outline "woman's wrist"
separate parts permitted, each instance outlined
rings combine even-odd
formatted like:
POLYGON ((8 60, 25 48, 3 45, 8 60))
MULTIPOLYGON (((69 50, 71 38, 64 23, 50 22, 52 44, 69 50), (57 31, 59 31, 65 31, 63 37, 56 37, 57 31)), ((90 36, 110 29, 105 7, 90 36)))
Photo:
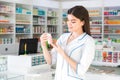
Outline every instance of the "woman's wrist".
POLYGON ((42 48, 47 48, 46 44, 41 44, 42 48))
POLYGON ((41 46, 46 46, 46 42, 42 42, 41 40, 41 46))
POLYGON ((62 55, 64 58, 68 55, 64 52, 63 51, 62 55))
POLYGON ((43 50, 47 50, 47 46, 43 45, 41 45, 41 46, 43 50))

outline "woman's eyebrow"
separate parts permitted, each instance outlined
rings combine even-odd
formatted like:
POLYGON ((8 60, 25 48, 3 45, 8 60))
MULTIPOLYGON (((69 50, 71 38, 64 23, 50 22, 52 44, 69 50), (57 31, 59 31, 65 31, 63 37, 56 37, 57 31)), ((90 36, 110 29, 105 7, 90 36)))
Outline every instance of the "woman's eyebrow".
POLYGON ((76 21, 76 19, 72 19, 71 21, 76 21))

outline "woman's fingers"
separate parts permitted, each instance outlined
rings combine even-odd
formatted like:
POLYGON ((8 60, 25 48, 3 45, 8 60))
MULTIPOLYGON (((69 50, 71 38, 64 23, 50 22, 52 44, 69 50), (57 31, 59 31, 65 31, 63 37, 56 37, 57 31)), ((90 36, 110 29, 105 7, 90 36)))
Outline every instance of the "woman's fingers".
POLYGON ((57 46, 55 44, 51 43, 52 46, 56 49, 57 49, 57 46))
POLYGON ((62 50, 60 49, 62 48, 58 45, 60 44, 52 44, 54 43, 50 44, 58 51, 62 50))
POLYGON ((40 36, 40 40, 48 41, 47 40, 47 35, 48 34, 44 33, 40 36))

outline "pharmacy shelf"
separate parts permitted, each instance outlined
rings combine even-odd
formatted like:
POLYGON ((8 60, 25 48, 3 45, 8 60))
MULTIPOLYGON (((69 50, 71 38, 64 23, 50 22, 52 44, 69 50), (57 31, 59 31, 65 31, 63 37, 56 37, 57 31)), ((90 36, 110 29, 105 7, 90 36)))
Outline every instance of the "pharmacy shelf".
POLYGON ((34 6, 33 9, 33 37, 38 38, 39 38, 42 33, 46 32, 47 24, 47 17, 45 16, 47 16, 46 12, 47 14, 46 8, 38 6, 34 6))
POLYGON ((118 6, 116 7, 105 7, 104 10, 104 31, 105 35, 104 33, 104 38, 107 38, 116 39, 116 41, 119 40, 120 37, 118 36, 120 33, 120 26, 119 28, 120 24, 120 18, 119 20, 120 14, 120 10, 118 6), (114 36, 115 35, 117 36, 114 36))
POLYGON ((94 8, 90 8, 88 9, 90 17, 90 26, 92 35, 95 39, 96 41, 96 45, 100 45, 101 43, 101 46, 103 46, 102 50, 96 50, 95 56, 93 61, 92 65, 103 66, 111 66, 116 67, 120 65, 120 54, 118 53, 120 53, 119 49, 120 51, 120 46, 119 42, 120 44, 120 40, 119 37, 120 39, 119 33, 120 35, 119 31, 120 27, 119 28, 120 22, 120 18, 119 20, 120 15, 119 12, 120 14, 120 9, 119 9, 120 7, 116 6, 118 7, 108 7, 94 8), (105 48, 106 45, 106 50, 105 48), (99 42, 100 44, 98 44, 99 42))
POLYGON ((14 43, 14 30, 15 24, 14 26, 15 22, 15 9, 14 11, 15 4, 13 3, 11 3, 0 1, 0 7, 1 5, 0 10, 0 44, 7 44, 5 43, 10 44, 14 43))
POLYGON ((102 28, 103 30, 103 27, 102 23, 103 25, 102 17, 103 19, 102 14, 102 7, 90 7, 92 8, 87 8, 89 13, 90 19, 90 29, 92 37, 98 40, 102 41, 103 37, 103 33, 102 28))
POLYGON ((31 38, 32 36, 32 5, 22 4, 16 3, 16 23, 15 32, 16 42, 19 42, 21 40, 19 39, 26 38, 31 38))
POLYGON ((62 12, 63 10, 62 15, 62 33, 66 33, 70 31, 68 31, 67 22, 67 9, 63 9, 62 12))
POLYGON ((58 15, 59 10, 57 9, 52 8, 48 8, 47 11, 47 32, 52 34, 53 39, 54 38, 58 38, 58 37, 59 32, 58 34, 59 27, 58 21, 59 19, 59 13, 58 15))
POLYGON ((58 22, 59 17, 58 13, 59 9, 49 8, 38 6, 34 6, 33 9, 33 37, 35 37, 39 38, 41 34, 45 32, 50 33, 51 33, 53 38, 57 38, 58 36, 58 29, 59 29, 58 25, 59 27, 58 22))
POLYGON ((116 67, 120 66, 120 51, 116 51, 112 50, 108 49, 110 50, 105 49, 107 50, 96 50, 94 59, 92 63, 92 65, 103 66, 111 66, 116 67))

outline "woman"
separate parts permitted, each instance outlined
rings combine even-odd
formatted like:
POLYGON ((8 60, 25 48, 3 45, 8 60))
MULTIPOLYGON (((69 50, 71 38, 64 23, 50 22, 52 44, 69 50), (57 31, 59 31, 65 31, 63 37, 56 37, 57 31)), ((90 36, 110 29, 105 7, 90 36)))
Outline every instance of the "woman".
POLYGON ((67 19, 68 17, 67 25, 68 23, 68 29, 70 33, 65 33, 62 35, 60 37, 57 41, 56 44, 51 43, 51 44, 53 47, 53 48, 50 54, 49 53, 46 47, 46 42, 48 38, 47 35, 47 33, 42 34, 40 38, 41 40, 41 45, 43 50, 44 56, 48 64, 52 64, 56 63, 56 69, 55 80, 84 80, 84 76, 90 65, 94 57, 95 49, 94 39, 90 36, 90 31, 89 18, 88 11, 82 6, 75 6, 68 10, 68 14, 67 19))

